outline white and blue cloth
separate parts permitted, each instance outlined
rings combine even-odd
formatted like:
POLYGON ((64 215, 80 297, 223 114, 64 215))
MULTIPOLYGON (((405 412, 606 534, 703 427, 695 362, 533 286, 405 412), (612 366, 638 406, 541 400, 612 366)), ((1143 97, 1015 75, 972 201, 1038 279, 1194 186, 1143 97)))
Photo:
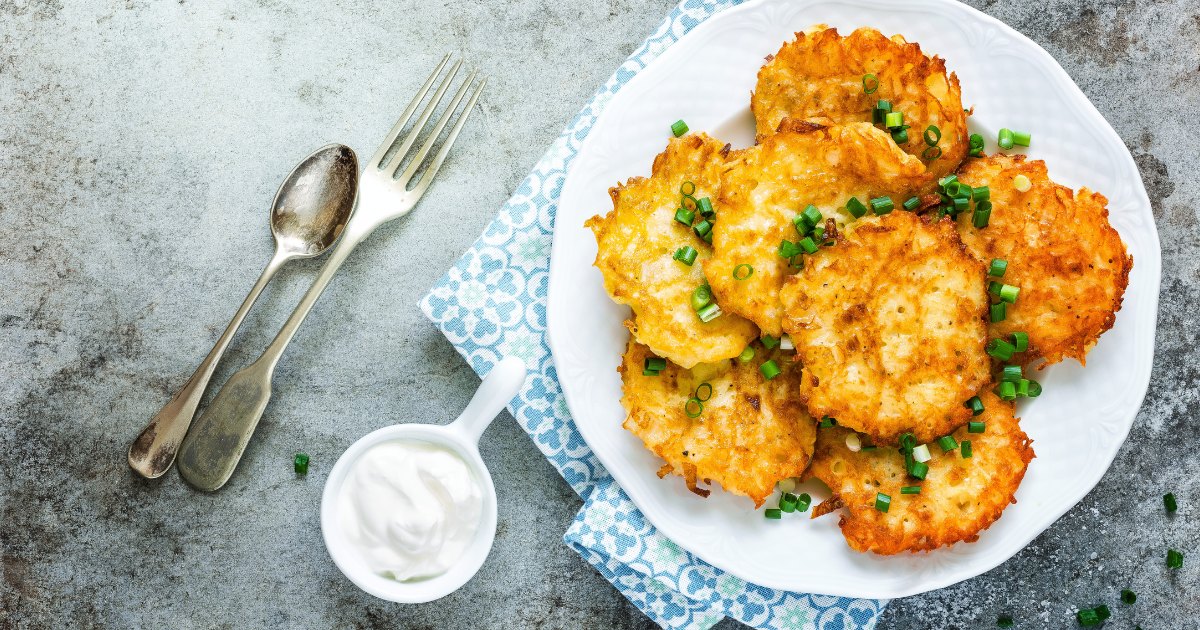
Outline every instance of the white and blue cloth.
POLYGON ((563 539, 641 610, 664 628, 704 630, 728 616, 757 628, 820 630, 872 630, 887 601, 784 592, 751 584, 705 563, 657 532, 599 462, 575 426, 562 393, 546 337, 546 306, 549 262, 555 213, 567 169, 606 103, 637 73, 700 22, 742 1, 684 0, 609 80, 553 144, 474 245, 420 302, 420 308, 482 377, 504 356, 523 358, 533 375, 509 408, 520 425, 586 503, 563 539))

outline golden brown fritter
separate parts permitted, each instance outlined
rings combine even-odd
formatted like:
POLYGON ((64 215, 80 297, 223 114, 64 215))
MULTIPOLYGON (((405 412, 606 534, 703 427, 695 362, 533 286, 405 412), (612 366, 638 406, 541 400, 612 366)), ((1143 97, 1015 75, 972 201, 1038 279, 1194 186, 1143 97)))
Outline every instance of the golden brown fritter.
POLYGON ((810 413, 815 417, 833 416, 840 424, 871 435, 880 444, 895 444, 899 435, 911 431, 923 442, 948 434, 969 420, 970 412, 961 405, 989 381, 989 358, 986 353, 987 327, 986 269, 966 251, 949 218, 937 222, 900 210, 881 217, 865 218, 841 237, 838 243, 806 258, 804 270, 789 279, 780 296, 786 308, 783 329, 788 332, 805 367, 804 389, 810 413))
POLYGON ((900 151, 886 134, 866 123, 827 128, 816 125, 787 121, 782 132, 764 139, 760 145, 730 153, 730 169, 722 175, 712 257, 704 263, 704 271, 723 311, 736 313, 756 323, 762 331, 780 337, 783 311, 778 295, 787 277, 798 270, 777 254, 782 240, 794 242, 802 239, 791 220, 812 203, 840 229, 856 220, 844 207, 852 196, 869 208, 869 199, 890 196, 897 208, 931 178, 919 160, 900 151), (753 266, 753 273, 743 280, 736 280, 732 272, 744 263, 753 266))
POLYGON ((621 368, 624 393, 621 403, 629 413, 623 426, 642 439, 648 449, 668 462, 660 472, 660 478, 669 472, 683 476, 690 490, 706 498, 710 492, 696 484, 718 482, 726 491, 750 497, 759 508, 781 479, 799 476, 810 462, 815 438, 815 423, 806 412, 798 394, 800 367, 791 361, 790 353, 766 349, 756 342, 752 345, 757 355, 745 364, 738 359, 695 365, 690 371, 670 363, 656 376, 643 375, 644 360, 653 355, 646 346, 631 340, 621 368), (697 418, 690 418, 684 407, 690 397, 705 398, 704 382, 713 388, 697 418), (759 367, 770 359, 783 371, 771 380, 765 379, 759 367))
POLYGON ((681 201, 681 185, 688 180, 695 184, 694 199, 714 198, 728 150, 723 144, 700 132, 671 140, 666 150, 655 158, 650 179, 636 177, 609 190, 615 208, 605 217, 594 216, 584 224, 592 229, 599 245, 595 265, 604 274, 606 290, 616 302, 631 305, 634 315, 627 325, 638 342, 648 345, 655 353, 687 368, 699 362, 714 362, 737 356, 758 333, 753 323, 728 312, 707 323, 701 321, 689 302, 692 292, 705 282, 701 261, 710 257, 712 248, 691 229, 673 219, 681 201), (699 253, 692 267, 672 258, 677 249, 689 246, 699 253))
POLYGON ((995 155, 965 161, 958 178, 974 187, 989 186, 992 209, 988 227, 975 229, 969 211, 959 215, 958 230, 969 252, 986 265, 996 258, 1009 261, 1004 275, 994 280, 1020 288, 1016 303, 1007 305, 1005 321, 990 325, 990 335, 1008 340, 1013 332, 1027 332, 1030 349, 1014 356, 1011 362, 1025 364, 1044 357, 1047 361, 1038 368, 1072 357, 1081 363, 1102 334, 1111 328, 1121 304, 1133 262, 1118 234, 1108 222, 1107 198, 1083 188, 1077 193, 1049 179, 1044 161, 1026 161, 1024 156, 995 155), (1032 185, 1026 193, 1016 190, 1012 181, 1019 175, 1025 175, 1032 185))
POLYGON ((1013 417, 1014 404, 1002 401, 988 390, 980 394, 987 411, 975 419, 986 423, 985 433, 968 433, 966 426, 952 433, 957 444, 970 440, 972 457, 963 459, 961 449, 944 453, 936 443, 927 444, 931 457, 924 482, 906 474, 904 457, 896 448, 880 447, 876 450, 852 452, 846 445, 846 436, 854 432, 842 427, 818 429, 816 452, 805 478, 817 477, 834 490, 833 505, 843 504, 849 511, 841 516, 839 525, 850 547, 861 552, 871 551, 881 555, 931 550, 960 541, 975 542, 981 532, 998 519, 1008 504, 1016 502, 1015 493, 1034 455, 1030 440, 1013 417), (889 512, 878 511, 875 506, 878 493, 890 496, 889 512), (921 486, 921 494, 903 495, 900 489, 906 486, 921 486))
POLYGON ((860 28, 844 38, 834 29, 817 28, 808 33, 800 33, 761 68, 751 102, 759 136, 773 135, 784 118, 802 119, 826 125, 841 125, 858 122, 872 123, 872 112, 879 100, 890 101, 894 111, 903 112, 905 124, 910 125, 907 142, 900 146, 905 152, 921 158, 936 179, 953 172, 968 153, 969 138, 958 79, 954 73, 947 73, 944 59, 927 57, 916 43, 907 43, 900 34, 888 38, 874 28, 860 28), (941 130, 940 155, 933 160, 922 156, 928 147, 922 134, 931 124, 941 130), (867 95, 863 81, 866 74, 875 74, 879 88, 867 95))

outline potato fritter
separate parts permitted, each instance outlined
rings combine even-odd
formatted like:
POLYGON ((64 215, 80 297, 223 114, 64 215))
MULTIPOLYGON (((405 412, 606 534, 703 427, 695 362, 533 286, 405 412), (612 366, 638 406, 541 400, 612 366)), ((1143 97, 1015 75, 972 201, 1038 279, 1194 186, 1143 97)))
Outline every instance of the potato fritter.
POLYGON ((869 208, 869 199, 889 196, 897 208, 931 178, 919 160, 900 151, 885 133, 865 123, 827 128, 807 123, 785 121, 782 132, 764 139, 760 145, 730 153, 730 169, 722 175, 712 258, 704 262, 704 272, 722 308, 754 321, 762 331, 778 337, 782 334, 783 309, 778 294, 787 277, 797 270, 788 260, 777 255, 781 242, 802 240, 791 220, 811 204, 823 214, 822 225, 832 218, 838 230, 857 220, 845 207, 851 196, 869 208), (742 281, 735 278, 732 272, 744 263, 753 267, 753 273, 742 281))
POLYGON ((972 457, 964 459, 961 448, 944 453, 936 442, 927 445, 932 457, 926 464, 929 468, 924 482, 906 473, 904 456, 896 448, 882 447, 874 450, 853 452, 847 447, 846 436, 854 432, 842 427, 819 429, 814 460, 804 477, 823 480, 834 492, 832 505, 843 504, 849 511, 840 518, 839 525, 851 549, 888 556, 904 551, 928 551, 960 541, 976 542, 980 533, 998 519, 1008 504, 1016 502, 1014 495, 1034 455, 1030 440, 1013 417, 1014 407, 988 391, 980 394, 987 411, 975 419, 986 423, 985 433, 969 433, 965 426, 951 435, 958 445, 970 440, 972 457), (875 508, 879 493, 890 496, 890 507, 886 513, 875 508), (920 485, 920 494, 904 495, 900 489, 920 485))
POLYGON ((787 312, 782 327, 788 332, 805 367, 804 390, 810 413, 815 417, 831 416, 847 427, 870 434, 880 444, 895 444, 899 435, 910 431, 925 442, 947 434, 968 421, 971 413, 961 405, 989 380, 990 359, 986 353, 988 300, 985 285, 986 269, 966 251, 949 218, 937 222, 901 210, 864 220, 839 238, 838 243, 806 258, 804 270, 789 279, 780 296, 787 312))
POLYGON ((631 339, 621 367, 624 393, 621 403, 629 413, 623 426, 643 440, 647 448, 668 462, 660 473, 660 478, 668 472, 683 476, 691 492, 707 497, 710 491, 697 486, 697 479, 705 483, 717 482, 729 492, 750 497, 759 508, 781 479, 801 475, 811 459, 815 437, 815 424, 799 399, 800 368, 787 353, 753 344, 756 354, 750 361, 726 360, 711 364, 700 363, 688 370, 670 363, 656 376, 643 375, 644 359, 653 356, 647 347, 631 339), (706 399, 705 382, 712 389, 697 417, 691 418, 685 406, 689 398, 706 399), (774 360, 782 373, 767 381, 759 367, 767 361, 774 360))
POLYGON ((800 119, 827 125, 841 125, 859 122, 871 123, 873 110, 881 99, 892 104, 892 111, 904 113, 904 123, 912 127, 907 131, 908 140, 899 146, 905 153, 921 158, 930 173, 939 178, 953 172, 968 153, 969 137, 958 78, 954 73, 948 73, 943 59, 925 56, 917 43, 908 43, 900 34, 889 38, 873 28, 860 28, 844 38, 834 29, 818 28, 808 33, 800 33, 761 68, 751 102, 759 136, 773 135, 784 118, 800 119), (934 160, 925 156, 938 153, 928 149, 923 133, 930 125, 940 129, 939 154, 934 160), (879 86, 869 95, 864 86, 864 76, 874 74, 879 86))
POLYGON ((599 247, 595 265, 603 273, 607 292, 616 302, 631 305, 634 315, 627 324, 635 338, 659 355, 687 368, 699 362, 714 362, 737 356, 759 332, 752 323, 729 312, 706 323, 700 320, 690 302, 691 293, 706 282, 700 261, 711 257, 712 248, 690 228, 673 219, 682 199, 681 185, 690 180, 695 186, 694 199, 714 198, 728 150, 725 145, 700 132, 671 140, 666 150, 655 158, 651 178, 633 178, 609 190, 615 208, 605 217, 594 216, 584 224, 593 231, 599 247), (672 258, 677 250, 689 246, 697 251, 697 259, 691 267, 672 258))
POLYGON ((1012 363, 1026 364, 1042 357, 1047 361, 1039 369, 1069 357, 1085 364, 1085 357, 1103 333, 1112 327, 1121 304, 1133 263, 1118 233, 1109 224, 1106 198, 1083 187, 1077 193, 1050 180, 1044 161, 1026 161, 1024 156, 994 155, 986 158, 966 160, 958 175, 960 180, 974 187, 989 186, 992 208, 988 227, 974 229, 970 212, 959 214, 958 230, 969 252, 986 265, 996 258, 1009 262, 1003 276, 992 280, 1020 288, 1016 302, 1007 306, 1005 320, 990 325, 990 335, 1008 340, 1014 331, 1029 334, 1029 349, 1013 357, 1012 363), (1032 185, 1025 193, 1015 189, 1013 180, 1023 174, 1032 185))

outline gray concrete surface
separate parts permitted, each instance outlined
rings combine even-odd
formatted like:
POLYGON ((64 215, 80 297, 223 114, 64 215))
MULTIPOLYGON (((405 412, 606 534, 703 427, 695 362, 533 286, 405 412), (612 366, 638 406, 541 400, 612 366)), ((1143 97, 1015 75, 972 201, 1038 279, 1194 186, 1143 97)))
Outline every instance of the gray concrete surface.
MULTIPOLYGON (((478 380, 414 304, 469 245, 546 147, 616 67, 671 9, 673 0, 561 3, 542 0, 417 2, 257 2, 0 0, 0 628, 645 628, 653 625, 559 539, 581 503, 507 414, 489 428, 481 446, 501 495, 496 548, 478 576, 460 592, 430 605, 388 605, 358 591, 331 564, 320 540, 316 507, 331 462, 359 435, 397 421, 446 423, 463 408, 478 380), (380 231, 354 254, 303 327, 276 373, 274 398, 236 476, 215 496, 191 492, 173 472, 154 483, 139 479, 123 462, 128 442, 186 378, 212 345, 271 253, 266 211, 275 188, 298 158, 327 141, 345 142, 367 156, 438 57, 459 50, 493 78, 479 109, 418 212, 380 231), (313 456, 308 476, 293 475, 289 459, 299 450, 313 456)), ((1073 1, 972 2, 1030 36, 1055 56, 1123 137, 1136 158, 1153 202, 1163 247, 1164 272, 1154 377, 1134 431, 1103 481, 1089 496, 1015 558, 984 575, 947 589, 893 602, 879 628, 988 628, 1001 613, 1015 617, 1018 628, 1071 628, 1073 607, 1107 603, 1114 613, 1109 628, 1200 628, 1199 461, 1197 319, 1191 309, 1200 301, 1200 228, 1197 224, 1200 93, 1200 0, 1079 3, 1073 1), (1183 571, 1167 572, 1163 558, 1167 546, 1187 553, 1183 571), (1180 513, 1166 517, 1159 496, 1170 489, 1180 498, 1180 513), (1122 587, 1139 592, 1132 608, 1116 600, 1122 587)), ((296 263, 273 281, 237 337, 213 382, 257 357, 322 264, 318 260, 296 263)))

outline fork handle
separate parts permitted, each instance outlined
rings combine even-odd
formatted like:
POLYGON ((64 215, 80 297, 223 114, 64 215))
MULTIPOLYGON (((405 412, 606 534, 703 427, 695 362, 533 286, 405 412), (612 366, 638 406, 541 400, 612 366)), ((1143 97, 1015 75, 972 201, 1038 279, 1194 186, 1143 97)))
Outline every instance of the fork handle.
POLYGON ((363 240, 371 234, 380 223, 361 220, 357 224, 352 217, 340 239, 309 289, 273 341, 256 361, 233 375, 189 430, 180 449, 178 469, 186 482, 200 490, 213 491, 223 486, 233 473, 269 401, 273 372, 283 352, 303 321, 350 253, 363 240))
POLYGON ((174 462, 178 448, 185 435, 217 364, 254 303, 275 274, 292 256, 277 250, 226 329, 209 353, 185 384, 142 430, 131 444, 127 454, 127 460, 131 468, 144 477, 152 479, 162 476, 174 462))

